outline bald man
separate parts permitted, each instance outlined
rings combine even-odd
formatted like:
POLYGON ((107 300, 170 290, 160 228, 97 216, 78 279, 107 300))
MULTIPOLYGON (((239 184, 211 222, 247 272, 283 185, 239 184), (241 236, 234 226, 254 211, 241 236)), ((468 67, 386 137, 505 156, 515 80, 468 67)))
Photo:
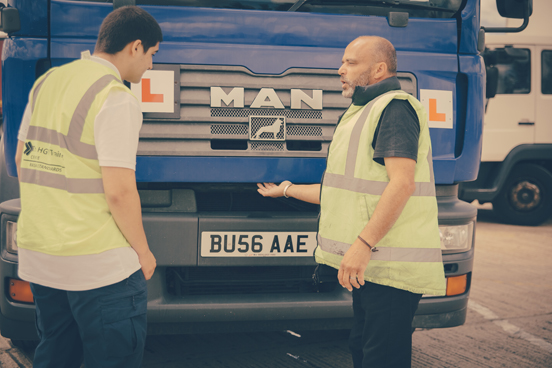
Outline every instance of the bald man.
POLYGON ((395 49, 388 40, 378 37, 362 36, 350 43, 345 50, 339 71, 344 97, 352 99, 352 103, 338 123, 328 154, 327 167, 321 184, 307 185, 293 185, 289 180, 277 185, 270 183, 258 184, 262 196, 277 197, 283 196, 320 204, 318 246, 315 252, 316 261, 322 266, 336 269, 339 283, 353 294, 354 323, 349 342, 355 368, 410 367, 412 322, 422 294, 445 295, 445 280, 441 254, 429 132, 426 113, 420 102, 403 91, 396 76, 397 63, 395 49))

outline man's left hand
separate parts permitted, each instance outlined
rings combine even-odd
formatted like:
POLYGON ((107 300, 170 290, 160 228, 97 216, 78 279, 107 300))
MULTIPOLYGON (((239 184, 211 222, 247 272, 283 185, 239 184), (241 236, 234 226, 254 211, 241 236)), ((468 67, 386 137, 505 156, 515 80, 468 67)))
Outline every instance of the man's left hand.
POLYGON ((339 284, 351 292, 353 287, 358 288, 365 283, 364 278, 364 272, 371 258, 371 252, 370 248, 357 239, 356 239, 344 256, 341 262, 338 276, 339 284))

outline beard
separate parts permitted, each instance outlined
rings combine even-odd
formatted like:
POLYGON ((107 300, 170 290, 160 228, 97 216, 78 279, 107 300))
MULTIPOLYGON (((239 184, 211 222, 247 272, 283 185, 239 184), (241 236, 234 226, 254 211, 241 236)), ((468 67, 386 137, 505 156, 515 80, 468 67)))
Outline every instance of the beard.
POLYGON ((370 68, 359 76, 356 80, 352 81, 343 76, 341 77, 341 81, 347 83, 343 87, 342 95, 346 98, 352 98, 356 87, 359 86, 367 86, 372 84, 371 72, 372 68, 370 68))

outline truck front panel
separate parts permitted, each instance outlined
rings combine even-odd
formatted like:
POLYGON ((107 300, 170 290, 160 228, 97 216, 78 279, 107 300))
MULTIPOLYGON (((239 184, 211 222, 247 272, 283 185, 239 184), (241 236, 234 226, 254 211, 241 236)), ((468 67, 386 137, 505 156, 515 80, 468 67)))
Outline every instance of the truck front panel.
MULTIPOLYGON (((451 327, 464 323, 471 279, 475 209, 457 200, 457 182, 474 179, 478 168, 483 88, 481 61, 473 45, 478 1, 468 0, 463 12, 458 1, 454 10, 438 11, 423 9, 414 1, 407 8, 366 7, 364 14, 352 15, 349 7, 308 8, 302 12, 214 8, 168 5, 145 1, 143 6, 160 24, 165 38, 154 60, 154 69, 143 77, 149 82, 130 86, 143 101, 144 117, 138 150, 136 177, 142 203, 144 225, 150 246, 159 264, 149 286, 148 316, 150 333, 169 333, 277 329, 319 329, 348 328, 352 319, 351 294, 339 286, 334 273, 313 283, 316 266, 313 256, 319 207, 290 199, 262 198, 256 191, 256 182, 319 183, 325 168, 327 151, 338 119, 351 102, 342 97, 338 71, 346 44, 361 35, 378 35, 389 39, 397 49, 398 75, 402 89, 423 101, 438 99, 438 120, 430 130, 432 141, 446 277, 464 279, 465 289, 457 295, 422 298, 413 327, 451 327), (387 14, 391 10, 412 12, 406 26, 393 26, 387 14), (168 96, 167 105, 152 107, 143 97, 157 95, 168 96)), ((114 6, 100 2, 49 0, 47 16, 41 9, 40 21, 47 17, 48 35, 28 37, 26 28, 6 41, 9 51, 3 54, 4 99, 10 89, 9 115, 4 102, 4 164, 9 175, 16 176, 14 157, 20 121, 32 82, 50 66, 58 66, 80 57, 81 51, 93 49, 101 22, 114 6), (35 47, 35 54, 16 50, 18 46, 35 47), (20 83, 5 75, 15 72, 20 83)), ((17 254, 4 251, 1 260, 0 330, 4 336, 32 336, 33 307, 9 296, 9 280, 17 277, 17 254), (19 323, 27 329, 15 331, 19 323)), ((0 204, 0 209, 7 222, 15 223, 20 212, 17 198, 0 204)), ((29 12, 29 0, 10 1, 22 13, 29 12)), ((2 224, 3 250, 13 241, 2 224)))

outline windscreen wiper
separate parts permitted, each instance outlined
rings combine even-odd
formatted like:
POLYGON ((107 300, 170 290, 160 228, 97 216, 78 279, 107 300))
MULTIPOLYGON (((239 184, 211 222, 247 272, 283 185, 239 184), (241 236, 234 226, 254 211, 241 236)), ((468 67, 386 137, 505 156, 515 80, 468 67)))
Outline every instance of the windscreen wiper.
POLYGON ((298 9, 308 1, 309 0, 298 0, 287 10, 290 11, 296 11, 298 9))
MULTIPOLYGON (((350 0, 328 1, 320 0, 315 3, 327 5, 362 5, 382 7, 399 7, 409 9, 418 9, 439 11, 453 13, 455 13, 459 10, 456 10, 434 6, 428 0, 426 4, 415 4, 408 0, 350 0)), ((315 1, 309 0, 297 0, 287 11, 296 11, 306 3, 315 1)))

